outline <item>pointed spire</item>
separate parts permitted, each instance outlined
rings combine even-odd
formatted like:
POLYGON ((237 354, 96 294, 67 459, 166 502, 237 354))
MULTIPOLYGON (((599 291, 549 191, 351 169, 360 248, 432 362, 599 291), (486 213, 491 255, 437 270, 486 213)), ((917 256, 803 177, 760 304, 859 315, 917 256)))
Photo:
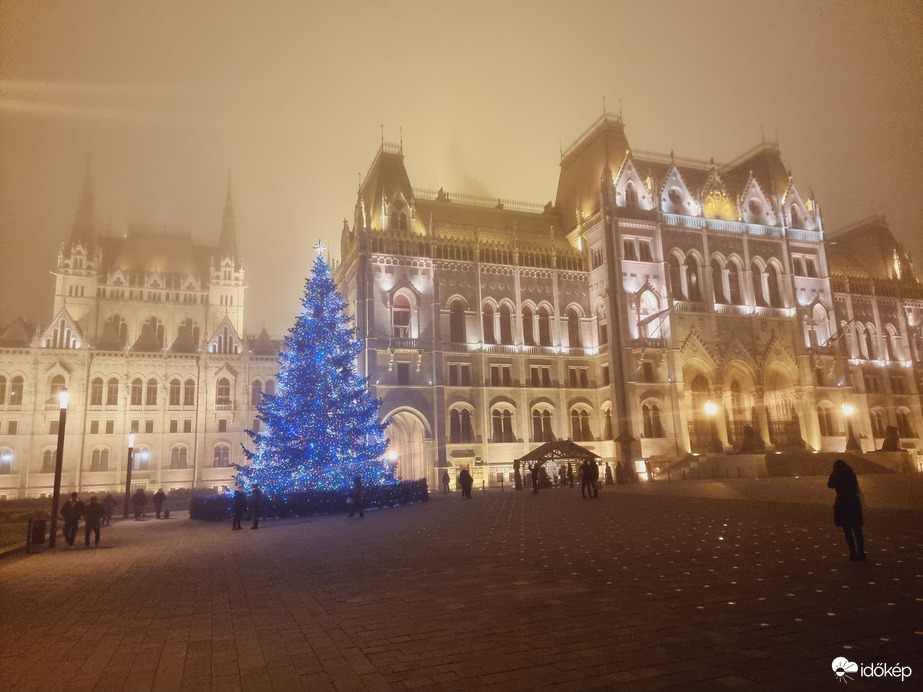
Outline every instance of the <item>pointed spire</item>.
POLYGON ((232 185, 231 172, 229 168, 227 190, 218 249, 219 253, 223 256, 229 256, 237 260, 238 258, 234 211, 232 199, 232 185))
POLYGON ((92 182, 91 167, 91 157, 88 156, 85 178, 81 196, 70 237, 70 244, 73 245, 79 242, 89 249, 94 243, 92 182))

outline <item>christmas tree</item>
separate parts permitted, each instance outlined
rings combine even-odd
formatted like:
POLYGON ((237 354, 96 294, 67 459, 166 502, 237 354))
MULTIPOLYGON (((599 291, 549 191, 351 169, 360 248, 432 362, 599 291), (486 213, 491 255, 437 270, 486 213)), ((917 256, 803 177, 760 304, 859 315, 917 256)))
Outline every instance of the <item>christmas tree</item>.
POLYGON ((366 380, 357 372, 356 359, 361 349, 350 317, 345 314, 346 302, 336 290, 328 267, 320 252, 306 285, 301 313, 285 338, 286 348, 281 354, 277 389, 275 395, 264 395, 257 408, 264 427, 261 432, 246 430, 255 445, 253 451, 244 447, 244 454, 252 465, 238 465, 237 481, 246 489, 257 483, 266 494, 287 494, 309 490, 336 490, 345 488, 359 475, 366 486, 393 482, 392 471, 384 456, 388 443, 384 431, 386 426, 378 418, 379 401, 370 396, 366 380))

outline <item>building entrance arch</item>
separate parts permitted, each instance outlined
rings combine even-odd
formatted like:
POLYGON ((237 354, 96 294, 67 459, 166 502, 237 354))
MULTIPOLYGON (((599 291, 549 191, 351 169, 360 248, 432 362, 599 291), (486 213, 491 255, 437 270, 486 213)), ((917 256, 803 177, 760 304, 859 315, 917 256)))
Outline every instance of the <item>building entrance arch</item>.
POLYGON ((407 480, 425 479, 429 482, 433 481, 432 475, 433 461, 431 457, 432 443, 432 434, 425 416, 415 409, 403 408, 390 413, 386 418, 392 420, 385 433, 390 441, 387 454, 388 461, 395 467, 395 476, 407 480))

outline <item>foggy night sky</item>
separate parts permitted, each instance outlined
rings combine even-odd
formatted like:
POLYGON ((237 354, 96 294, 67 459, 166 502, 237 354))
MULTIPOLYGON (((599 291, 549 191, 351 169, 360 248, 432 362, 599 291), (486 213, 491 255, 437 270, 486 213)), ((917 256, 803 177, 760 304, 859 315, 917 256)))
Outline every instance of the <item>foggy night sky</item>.
POLYGON ((526 2, 24 2, 3 0, 0 14, 0 322, 20 315, 46 326, 52 317, 53 269, 58 247, 69 236, 90 157, 97 229, 125 234, 129 221, 190 228, 199 242, 217 243, 228 175, 231 170, 239 247, 247 273, 247 331, 281 334, 293 323, 318 238, 338 257, 341 220, 352 217, 360 173, 364 176, 382 139, 398 142, 402 127, 405 161, 413 185, 544 203, 554 198, 561 152, 606 110, 622 113, 632 149, 725 162, 776 136, 802 196, 814 189, 829 232, 876 212, 884 214, 923 272, 923 4, 915 0, 866 1, 526 2))

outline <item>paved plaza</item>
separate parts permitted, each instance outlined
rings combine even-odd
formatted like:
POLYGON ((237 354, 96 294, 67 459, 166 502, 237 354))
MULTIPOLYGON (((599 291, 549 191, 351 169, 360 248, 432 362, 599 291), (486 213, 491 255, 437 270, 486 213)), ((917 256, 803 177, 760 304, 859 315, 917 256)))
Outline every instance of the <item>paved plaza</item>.
POLYGON ((537 690, 737 690, 918 690, 923 666, 923 476, 859 476, 866 500, 867 563, 848 562, 842 533, 832 525, 832 495, 821 478, 677 482, 604 487, 596 500, 581 499, 579 489, 475 493, 473 500, 436 494, 428 503, 367 513, 363 519, 341 516, 265 521, 258 530, 230 531, 230 523, 192 522, 175 514, 170 520, 120 521, 103 530, 101 549, 66 549, 0 558, 0 690, 537 690), (911 679, 873 678, 854 672, 844 688, 830 665, 839 655, 857 663, 911 666, 911 679))

